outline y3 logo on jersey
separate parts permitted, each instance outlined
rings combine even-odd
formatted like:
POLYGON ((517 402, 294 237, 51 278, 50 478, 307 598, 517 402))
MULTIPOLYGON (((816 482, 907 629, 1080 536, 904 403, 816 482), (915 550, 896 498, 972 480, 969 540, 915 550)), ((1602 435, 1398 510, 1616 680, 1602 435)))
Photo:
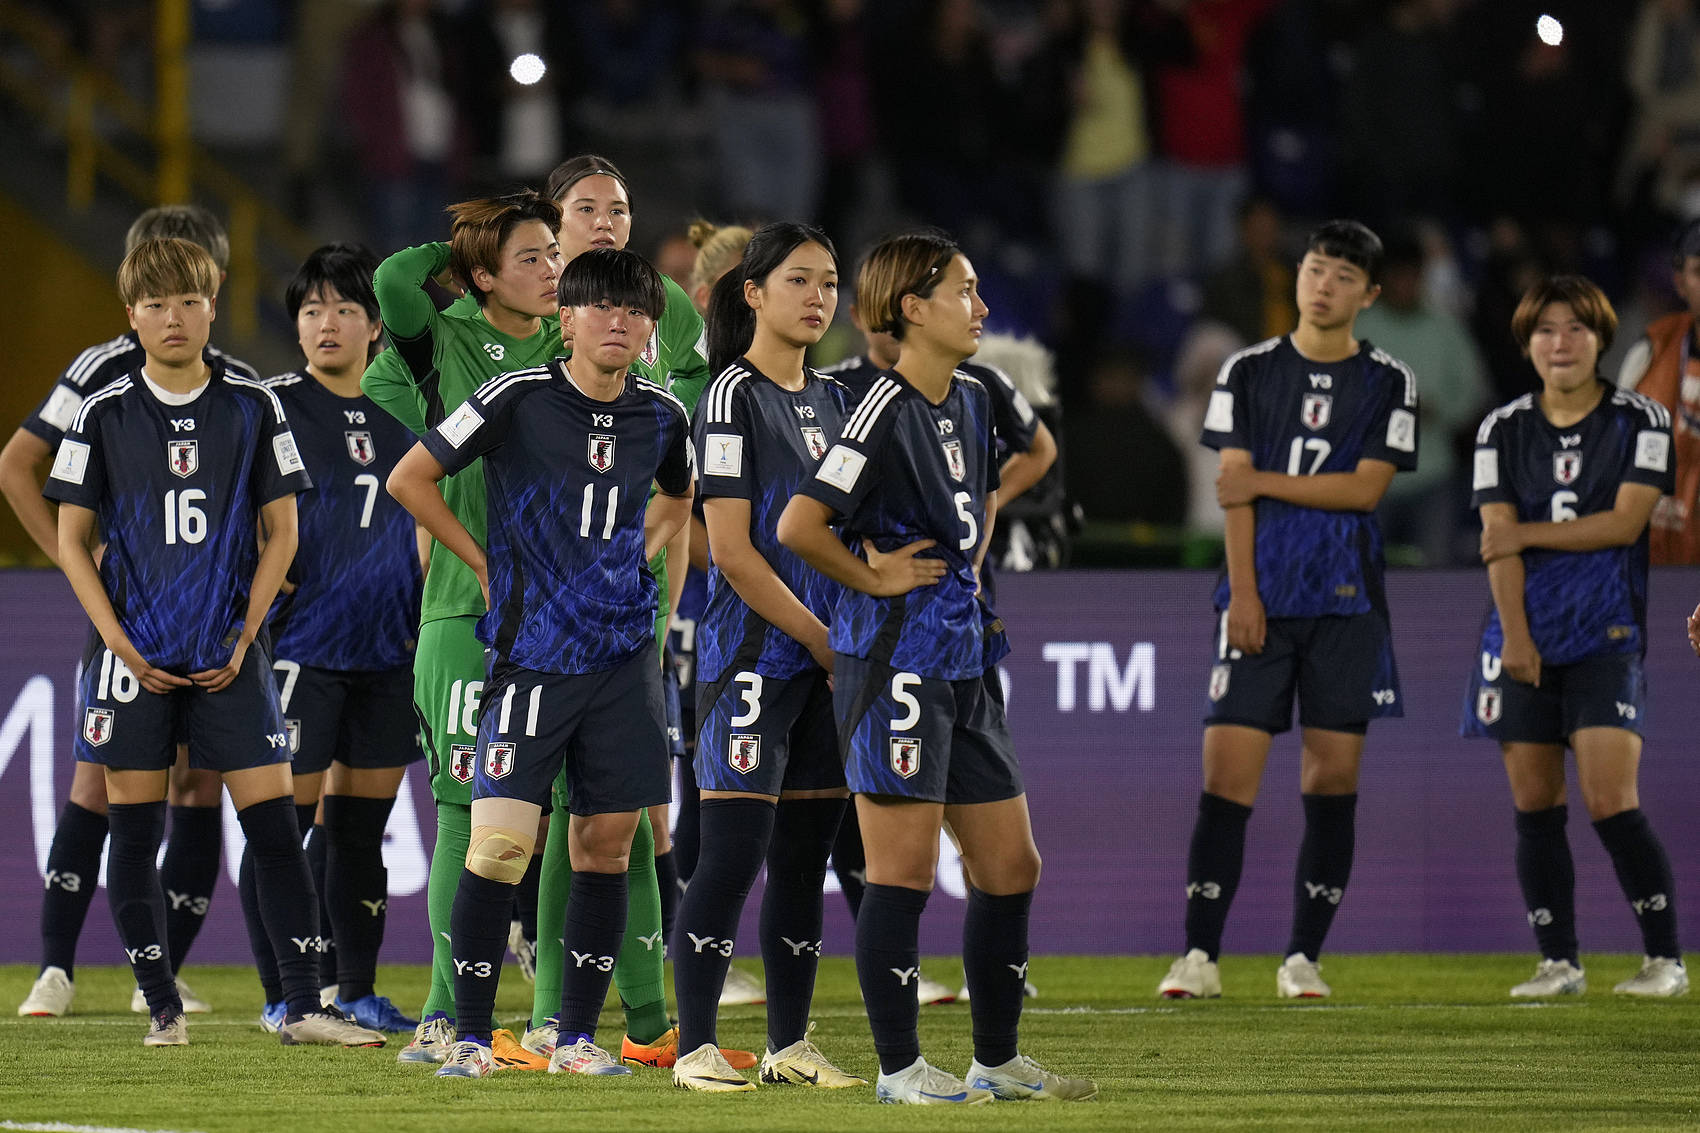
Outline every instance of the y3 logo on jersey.
POLYGON ((174 440, 168 442, 168 465, 173 474, 181 478, 186 478, 194 474, 198 469, 198 441, 192 440, 174 440))

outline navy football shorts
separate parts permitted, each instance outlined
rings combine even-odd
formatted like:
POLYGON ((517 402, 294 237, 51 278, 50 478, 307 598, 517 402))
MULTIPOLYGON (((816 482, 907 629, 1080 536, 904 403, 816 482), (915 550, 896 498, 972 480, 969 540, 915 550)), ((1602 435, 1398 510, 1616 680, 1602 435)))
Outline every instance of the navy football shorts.
POLYGON ((295 775, 325 772, 333 760, 355 769, 403 767, 424 757, 418 741, 420 726, 413 705, 413 673, 411 663, 386 671, 336 671, 279 660, 273 662, 295 775))
POLYGON ((563 771, 570 812, 579 816, 632 811, 669 801, 670 775, 658 654, 651 646, 609 669, 589 674, 563 675, 499 665, 481 703, 471 798, 513 798, 549 808, 552 788, 563 771))
POLYGON ((1539 687, 1512 679, 1502 672, 1499 658, 1484 650, 1472 672, 1462 713, 1461 735, 1494 739, 1501 743, 1563 744, 1580 728, 1616 727, 1642 735, 1645 715, 1645 682, 1641 655, 1634 653, 1598 655, 1564 665, 1542 666, 1539 687))
POLYGON ((819 790, 845 787, 845 771, 838 749, 831 693, 825 671, 813 669, 792 678, 765 677, 754 671, 728 671, 715 681, 699 683, 698 689, 704 700, 697 713, 702 725, 693 761, 699 789, 750 792, 778 797, 785 790, 819 790))
POLYGON ((289 745, 271 669, 268 641, 264 634, 247 651, 236 679, 216 694, 194 686, 159 695, 145 690, 133 673, 94 636, 85 650, 78 696, 80 728, 72 746, 77 759, 117 770, 166 770, 173 764, 177 743, 188 742, 190 767, 224 773, 289 761, 289 745))
POLYGON ((997 802, 1020 796, 1025 789, 1003 708, 995 667, 976 678, 948 680, 899 671, 886 664, 841 654, 836 654, 833 701, 847 784, 854 793, 903 797, 957 805, 997 802))
POLYGON ((1208 706, 1205 725, 1242 725, 1277 735, 1291 728, 1293 696, 1298 698, 1300 727, 1363 734, 1372 719, 1403 716, 1401 690, 1386 616, 1374 611, 1356 615, 1267 619, 1264 650, 1255 656, 1227 648, 1226 611, 1218 615, 1213 651, 1215 658, 1207 685, 1208 706))

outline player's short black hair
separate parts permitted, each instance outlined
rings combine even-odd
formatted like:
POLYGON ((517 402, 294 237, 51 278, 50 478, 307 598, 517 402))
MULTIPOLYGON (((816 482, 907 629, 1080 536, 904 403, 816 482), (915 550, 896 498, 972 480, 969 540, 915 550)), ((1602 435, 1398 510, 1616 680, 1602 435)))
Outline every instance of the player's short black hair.
POLYGON ((665 309, 666 293, 660 273, 639 254, 625 249, 595 248, 580 254, 563 268, 557 287, 559 306, 568 308, 608 302, 616 306, 638 308, 659 322, 665 309))
POLYGON ((1379 283, 1384 259, 1383 244, 1379 237, 1365 225, 1355 220, 1337 219, 1325 223, 1313 231, 1308 238, 1305 251, 1342 259, 1362 269, 1372 285, 1379 283))
POLYGON ((547 179, 545 194, 550 200, 559 203, 566 192, 579 181, 587 177, 599 174, 609 176, 617 181, 626 195, 627 207, 631 206, 629 183, 613 162, 598 154, 584 154, 566 160, 556 166, 547 179))
POLYGON ((344 299, 358 303, 373 323, 381 318, 372 280, 378 265, 377 255, 361 243, 339 242, 324 245, 314 250, 302 264, 286 287, 285 303, 291 319, 297 316, 302 305, 315 294, 332 292, 344 299))
POLYGON ((781 267, 794 250, 806 244, 817 244, 825 249, 836 265, 837 253, 830 239, 820 228, 798 222, 777 222, 763 226, 752 235, 739 262, 721 276, 712 290, 707 311, 708 354, 711 374, 718 374, 730 363, 750 348, 756 328, 756 315, 743 294, 746 280, 763 286, 770 275, 781 267))

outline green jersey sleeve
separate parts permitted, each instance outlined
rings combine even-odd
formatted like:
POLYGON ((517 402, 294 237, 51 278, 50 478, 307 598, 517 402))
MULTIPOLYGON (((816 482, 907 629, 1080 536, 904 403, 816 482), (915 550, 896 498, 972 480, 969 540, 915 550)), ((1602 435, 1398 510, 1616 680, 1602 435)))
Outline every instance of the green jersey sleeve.
POLYGON ((661 362, 666 371, 666 386, 684 405, 688 413, 694 416, 695 407, 709 379, 705 325, 685 291, 670 278, 663 276, 667 303, 658 329, 661 362))

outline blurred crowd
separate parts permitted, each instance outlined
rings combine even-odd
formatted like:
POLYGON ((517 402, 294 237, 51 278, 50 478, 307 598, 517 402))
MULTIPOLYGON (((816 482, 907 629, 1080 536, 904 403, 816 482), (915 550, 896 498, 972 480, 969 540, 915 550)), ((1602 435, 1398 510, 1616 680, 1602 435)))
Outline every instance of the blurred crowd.
MULTIPOLYGON (((638 212, 659 218, 816 219, 850 259, 879 234, 910 221, 949 227, 974 257, 997 330, 1039 339, 1055 356, 1069 489, 1091 519, 1168 531, 1219 530, 1211 457, 1196 445, 1204 397, 1227 353, 1293 326, 1292 269, 1309 226, 1332 215, 1362 218, 1385 237, 1390 260, 1382 299, 1359 323, 1361 335, 1411 364, 1423 389, 1422 470, 1397 480, 1383 520, 1414 563, 1473 562, 1461 453, 1485 410, 1534 386, 1507 328, 1517 295, 1542 270, 1585 271, 1616 300, 1625 325, 1607 375, 1650 320, 1674 308, 1669 247, 1677 226, 1700 213, 1700 0, 382 0, 224 0, 197 4, 196 42, 267 41, 289 58, 279 191, 309 225, 328 193, 346 194, 379 254, 442 235, 445 202, 540 179, 563 155, 597 149, 632 169, 638 212)), ((88 1, 71 7, 87 49, 119 66, 141 7, 88 1)), ((642 224, 635 246, 662 251, 670 229, 642 224)))

